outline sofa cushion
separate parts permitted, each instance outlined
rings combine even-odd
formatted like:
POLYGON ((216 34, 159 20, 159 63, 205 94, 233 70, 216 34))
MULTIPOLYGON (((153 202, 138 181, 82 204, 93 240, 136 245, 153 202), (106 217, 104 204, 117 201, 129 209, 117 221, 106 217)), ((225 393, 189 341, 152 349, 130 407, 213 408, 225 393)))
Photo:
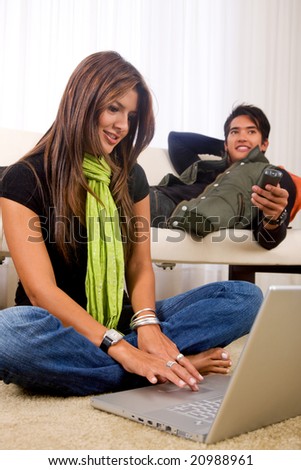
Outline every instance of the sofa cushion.
POLYGON ((218 156, 222 156, 224 153, 224 140, 218 139, 202 134, 190 132, 181 132, 171 131, 168 136, 168 149, 171 162, 177 172, 180 174, 197 160, 199 154, 206 154, 218 156))

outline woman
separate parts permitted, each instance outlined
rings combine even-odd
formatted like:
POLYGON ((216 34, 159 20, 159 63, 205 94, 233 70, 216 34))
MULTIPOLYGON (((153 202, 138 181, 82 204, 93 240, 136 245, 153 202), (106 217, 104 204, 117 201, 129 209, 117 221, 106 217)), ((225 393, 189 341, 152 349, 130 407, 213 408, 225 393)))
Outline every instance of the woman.
POLYGON ((24 158, 8 169, 2 181, 1 198, 4 227, 8 245, 20 279, 16 297, 16 306, 2 311, 0 315, 0 378, 7 383, 11 382, 34 391, 64 395, 86 395, 168 381, 197 390, 203 374, 211 372, 227 373, 232 363, 223 347, 249 331, 262 300, 262 294, 255 285, 239 282, 215 283, 160 302, 155 302, 154 276, 150 254, 148 183, 143 170, 137 163, 137 157, 153 138, 154 124, 151 95, 140 73, 115 52, 100 52, 91 55, 81 62, 71 76, 64 92, 54 124, 35 147, 24 158))

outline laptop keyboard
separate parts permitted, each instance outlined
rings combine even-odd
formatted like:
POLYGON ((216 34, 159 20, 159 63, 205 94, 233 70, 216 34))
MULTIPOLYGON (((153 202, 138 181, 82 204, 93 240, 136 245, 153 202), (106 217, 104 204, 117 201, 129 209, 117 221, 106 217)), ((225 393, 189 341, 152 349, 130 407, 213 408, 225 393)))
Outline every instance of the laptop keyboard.
POLYGON ((221 398, 213 400, 207 400, 195 401, 190 403, 182 404, 175 405, 167 408, 168 411, 177 412, 187 416, 195 418, 198 420, 198 424, 209 423, 214 419, 222 400, 221 398))

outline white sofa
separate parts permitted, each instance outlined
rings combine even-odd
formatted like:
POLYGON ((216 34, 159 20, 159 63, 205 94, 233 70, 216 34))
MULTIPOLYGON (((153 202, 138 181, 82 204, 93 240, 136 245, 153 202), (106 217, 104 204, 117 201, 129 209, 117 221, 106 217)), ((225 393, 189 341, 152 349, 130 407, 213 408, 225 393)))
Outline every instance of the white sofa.
MULTIPOLYGON (((286 239, 275 249, 268 251, 260 246, 253 238, 251 230, 238 230, 232 229, 215 232, 208 235, 202 239, 196 240, 189 235, 180 230, 170 229, 152 229, 152 258, 154 262, 168 266, 179 263, 196 264, 224 264, 229 265, 229 279, 242 279, 255 282, 255 272, 301 273, 301 228, 296 228, 301 218, 301 212, 294 222, 293 226, 288 231, 286 239)), ((139 158, 139 162, 146 171, 150 185, 156 185, 166 173, 175 173, 169 158, 168 151, 165 149, 148 147, 139 158)))
MULTIPOLYGON (((244 279, 255 283, 255 272, 264 272, 295 273, 301 274, 301 229, 295 227, 288 230, 286 239, 275 249, 268 251, 259 246, 257 242, 253 240, 251 231, 245 230, 224 230, 210 234, 196 242, 190 235, 179 230, 157 229, 152 227, 152 260, 164 267, 171 267, 177 263, 186 264, 222 264, 229 265, 229 279, 244 279)), ((40 137, 40 133, 6 129, 0 129, 0 166, 5 166, 14 162, 28 150, 40 137)), ((139 162, 146 171, 150 185, 156 185, 165 174, 174 171, 169 159, 167 149, 149 147, 139 156, 139 162)), ((0 260, 9 255, 2 228, 2 221, 0 212, 0 260)))

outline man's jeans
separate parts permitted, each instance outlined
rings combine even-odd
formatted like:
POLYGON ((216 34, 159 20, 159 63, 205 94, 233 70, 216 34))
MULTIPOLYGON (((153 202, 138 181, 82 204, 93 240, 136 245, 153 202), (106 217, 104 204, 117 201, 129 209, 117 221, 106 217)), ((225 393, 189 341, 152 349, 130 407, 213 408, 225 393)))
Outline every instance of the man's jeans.
POLYGON ((176 206, 176 204, 167 196, 161 191, 153 187, 150 187, 150 200, 151 222, 151 226, 159 228, 167 228, 167 222, 176 206))
MULTIPOLYGON (((122 366, 71 327, 63 327, 60 321, 43 309, 31 306, 19 306, 1 310, 0 315, 0 379, 7 383, 13 383, 36 392, 61 395, 86 395, 142 386, 149 384, 146 379, 125 371, 122 366)), ((237 281, 225 281, 212 283, 162 301, 157 301, 157 314, 162 324, 162 330, 178 347, 183 354, 195 354, 219 346, 223 347, 245 334, 249 332, 262 301, 262 293, 255 284, 237 281)), ((137 333, 127 330, 125 340, 137 347, 137 333)))

